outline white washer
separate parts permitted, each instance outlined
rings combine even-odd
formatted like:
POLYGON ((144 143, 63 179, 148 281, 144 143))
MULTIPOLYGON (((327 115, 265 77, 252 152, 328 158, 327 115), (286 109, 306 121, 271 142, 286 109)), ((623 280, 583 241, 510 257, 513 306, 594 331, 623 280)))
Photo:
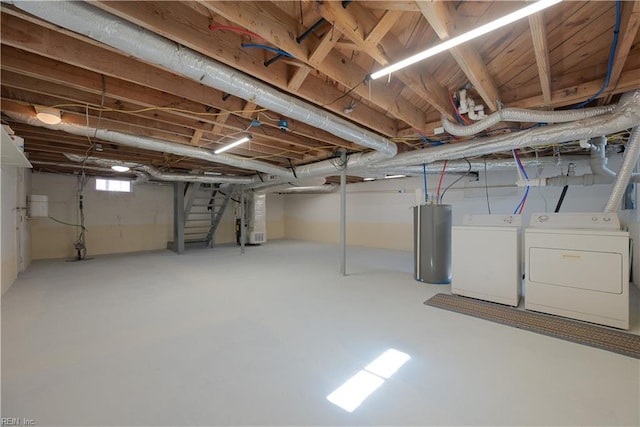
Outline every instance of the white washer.
POLYGON ((452 226, 452 293, 513 306, 518 306, 520 300, 522 279, 521 266, 521 217, 517 215, 465 215, 463 219, 463 226, 452 226))
POLYGON ((530 225, 525 231, 525 309, 553 314, 624 329, 629 329, 629 233, 620 230, 619 222, 616 214, 591 213, 587 214, 533 214, 530 225))

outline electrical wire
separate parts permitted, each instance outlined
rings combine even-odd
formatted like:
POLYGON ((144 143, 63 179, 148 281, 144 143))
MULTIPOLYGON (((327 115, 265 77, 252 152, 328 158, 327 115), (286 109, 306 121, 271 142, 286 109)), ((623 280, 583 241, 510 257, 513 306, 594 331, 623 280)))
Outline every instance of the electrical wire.
POLYGON ((442 203, 442 201, 446 193, 451 187, 457 183, 463 178, 469 175, 471 172, 472 167, 471 164, 467 158, 463 158, 468 164, 468 170, 462 175, 461 175, 455 180, 445 188, 440 198, 440 203, 442 203))
MULTIPOLYGON (((514 211, 514 214, 521 214, 523 210, 531 187, 527 184, 526 190, 524 194, 522 199, 514 211)), ((512 152, 517 164, 525 179, 529 179, 528 175, 521 161, 519 154, 517 150, 513 150, 512 152)))
POLYGON ((364 83, 365 83, 365 80, 361 81, 361 82, 354 86, 342 95, 338 97, 329 103, 321 105, 323 107, 325 107, 333 104, 346 97, 347 96, 357 88, 364 83))
POLYGON ((487 170, 487 166, 486 157, 484 160, 484 173, 485 189, 486 199, 487 203, 488 213, 491 214, 491 209, 489 200, 488 183, 487 170))
POLYGON ((427 168, 426 163, 423 162, 423 173, 424 187, 424 191, 425 203, 428 203, 428 195, 427 176, 427 168))
POLYGON ((257 48, 267 50, 277 54, 280 55, 291 58, 295 59, 295 57, 291 54, 281 49, 274 47, 266 45, 253 43, 245 43, 241 44, 242 49, 243 48, 257 48))
POLYGON ((262 116, 266 117, 269 120, 274 122, 278 122, 281 120, 279 119, 270 117, 269 115, 263 112, 259 112, 261 113, 258 113, 258 118, 260 118, 262 116))
POLYGON ((445 160, 443 166, 440 176, 437 188, 436 195, 436 202, 440 203, 440 191, 444 176, 448 162, 448 160, 445 160))
POLYGON ((51 216, 48 216, 48 218, 56 222, 67 226, 83 228, 83 226, 82 225, 69 223, 59 220, 51 216))
POLYGON ((588 99, 577 105, 572 108, 574 109, 581 108, 588 104, 592 101, 600 96, 609 85, 614 62, 617 45, 620 26, 621 16, 621 0, 616 0, 616 19, 614 28, 613 39, 609 57, 607 71, 604 84, 597 93, 592 96, 588 99))

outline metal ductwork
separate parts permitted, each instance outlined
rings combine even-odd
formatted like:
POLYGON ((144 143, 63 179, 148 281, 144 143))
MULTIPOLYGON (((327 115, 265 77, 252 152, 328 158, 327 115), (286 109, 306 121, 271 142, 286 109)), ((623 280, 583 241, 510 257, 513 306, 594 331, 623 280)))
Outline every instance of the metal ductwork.
POLYGON ((574 122, 534 128, 516 133, 505 134, 493 137, 478 138, 470 141, 453 143, 399 154, 395 158, 377 163, 376 168, 393 168, 433 163, 440 160, 460 159, 466 157, 473 157, 527 147, 532 147, 592 138, 613 133, 640 125, 640 90, 623 94, 620 101, 612 113, 574 122))
POLYGON ((571 122, 610 113, 615 109, 614 105, 574 110, 552 111, 542 111, 514 108, 505 108, 490 115, 484 119, 475 123, 468 125, 459 125, 450 121, 443 115, 441 119, 444 130, 451 135, 460 136, 469 136, 474 135, 495 125, 500 122, 547 123, 556 123, 571 122))
MULTIPOLYGON (((192 50, 83 2, 70 1, 38 2, 16 0, 8 2, 33 15, 67 29, 87 36, 143 61, 154 64, 208 86, 253 102, 260 106, 331 133, 338 137, 376 151, 362 156, 362 161, 369 163, 392 157, 397 153, 397 146, 388 139, 353 124, 333 114, 274 89, 270 86, 192 50)), ((198 153, 200 158, 233 166, 270 173, 284 178, 293 177, 287 169, 271 167, 271 171, 266 170, 266 166, 259 167, 261 162, 235 159, 228 156, 198 153)), ((333 166, 328 162, 319 162, 295 173, 299 177, 325 174, 333 166)), ((99 131, 96 138, 108 137, 108 131, 99 131)))
MULTIPOLYGON (((143 61, 154 64, 208 86, 253 102, 268 109, 326 131, 346 140, 377 151, 373 153, 357 153, 349 156, 348 168, 349 174, 357 174, 361 171, 395 171, 414 167, 421 168, 423 163, 429 164, 429 169, 435 168, 434 162, 474 157, 516 149, 593 138, 638 126, 640 122, 640 90, 624 94, 617 106, 563 112, 533 112, 529 110, 505 109, 493 118, 478 123, 481 127, 495 120, 514 120, 556 122, 579 119, 572 122, 534 128, 519 132, 455 143, 408 152, 396 155, 397 149, 393 142, 306 102, 276 90, 272 87, 203 55, 83 2, 66 1, 40 2, 18 0, 9 2, 19 8, 44 20, 89 37, 143 61)), ((264 162, 220 154, 216 155, 205 149, 106 130, 96 129, 75 124, 44 125, 35 118, 29 108, 5 107, 3 111, 16 121, 82 136, 93 135, 97 138, 127 146, 179 155, 264 173, 275 176, 267 185, 294 181, 298 178, 335 175, 338 170, 330 160, 297 167, 295 177, 291 170, 264 162)), ((617 178, 629 180, 625 168, 617 178)), ((263 185, 254 178, 251 185, 263 185)), ((469 168, 464 161, 461 173, 469 168)), ((630 157, 627 152, 625 163, 630 157)))
MULTIPOLYGON (((331 193, 336 192, 339 188, 339 186, 335 184, 326 184, 328 185, 312 186, 305 186, 293 187, 272 191, 274 192, 284 194, 316 194, 331 193)), ((270 190, 266 192, 271 192, 270 190)))
POLYGON ((136 163, 93 157, 87 157, 65 153, 64 156, 70 160, 76 162, 86 162, 105 166, 109 167, 114 166, 125 166, 134 170, 142 171, 157 180, 171 182, 194 182, 218 184, 250 184, 254 182, 254 178, 248 177, 212 176, 171 173, 163 172, 154 167, 136 163))
MULTIPOLYGON (((113 173, 114 172, 111 168, 77 164, 42 161, 31 161, 31 163, 35 165, 50 166, 83 169, 105 172, 113 173)), ((149 181, 148 175, 143 172, 135 170, 132 170, 126 173, 136 174, 136 178, 133 182, 134 184, 138 184, 149 181)))
MULTIPOLYGON (((485 166, 487 170, 512 170, 517 167, 512 157, 507 159, 487 159, 486 162, 482 160, 469 160, 469 164, 464 160, 456 160, 448 161, 446 169, 446 173, 466 173, 469 169, 470 162, 472 171, 484 171, 485 166)), ((360 170, 350 174, 364 177, 371 176, 376 176, 387 174, 423 175, 424 170, 422 165, 416 166, 408 166, 392 168, 379 167, 375 165, 369 168, 360 170)), ((559 159, 551 157, 542 157, 538 159, 532 158, 525 158, 521 159, 524 167, 536 168, 537 167, 553 167, 558 166, 559 159)), ((428 174, 440 174, 444 165, 443 161, 428 163, 426 170, 428 174)), ((563 156, 561 161, 576 163, 588 161, 584 156, 563 156)))
POLYGON ((136 136, 119 132, 89 127, 62 122, 55 125, 45 124, 37 119, 28 108, 20 109, 11 109, 4 107, 3 111, 6 115, 19 122, 33 126, 62 131, 67 133, 84 137, 91 134, 94 138, 116 143, 125 146, 153 151, 157 151, 187 157, 199 159, 207 161, 250 170, 255 170, 265 173, 294 180, 293 174, 290 170, 259 161, 239 158, 234 156, 214 153, 206 149, 174 143, 147 137, 136 136))

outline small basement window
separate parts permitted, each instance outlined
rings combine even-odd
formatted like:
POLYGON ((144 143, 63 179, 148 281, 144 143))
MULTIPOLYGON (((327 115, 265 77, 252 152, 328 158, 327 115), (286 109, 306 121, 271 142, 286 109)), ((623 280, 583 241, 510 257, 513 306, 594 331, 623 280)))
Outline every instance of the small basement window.
POLYGON ((106 179, 96 178, 96 190, 100 191, 119 192, 131 192, 131 182, 129 181, 118 180, 110 179, 106 179))

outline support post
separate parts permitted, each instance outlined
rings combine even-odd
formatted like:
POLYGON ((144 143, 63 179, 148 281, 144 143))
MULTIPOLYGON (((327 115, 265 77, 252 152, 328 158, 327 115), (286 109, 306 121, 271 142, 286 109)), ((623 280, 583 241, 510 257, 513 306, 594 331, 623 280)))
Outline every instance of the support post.
POLYGON ((176 253, 180 254, 184 253, 185 247, 184 231, 185 221, 185 206, 184 204, 185 182, 174 182, 174 221, 173 249, 176 253))
POLYGON ((244 185, 241 188, 241 194, 240 213, 241 217, 240 226, 240 233, 241 254, 245 254, 245 242, 246 238, 245 231, 245 194, 244 185))
POLYGON ((346 276, 346 190, 347 158, 347 154, 345 150, 341 154, 341 163, 342 167, 340 177, 340 238, 341 252, 340 273, 344 276, 346 276))

